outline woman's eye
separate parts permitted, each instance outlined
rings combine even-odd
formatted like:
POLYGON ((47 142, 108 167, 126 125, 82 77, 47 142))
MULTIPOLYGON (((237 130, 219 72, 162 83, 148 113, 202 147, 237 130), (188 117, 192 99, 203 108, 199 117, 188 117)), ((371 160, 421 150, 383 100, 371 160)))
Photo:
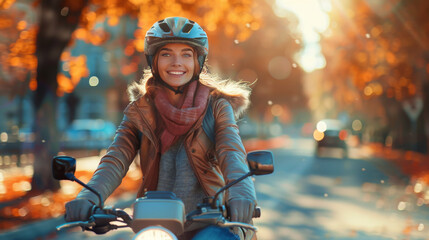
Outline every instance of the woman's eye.
POLYGON ((170 54, 168 53, 161 53, 161 56, 166 57, 170 56, 170 54))
POLYGON ((185 54, 182 56, 187 57, 192 57, 192 54, 185 54))

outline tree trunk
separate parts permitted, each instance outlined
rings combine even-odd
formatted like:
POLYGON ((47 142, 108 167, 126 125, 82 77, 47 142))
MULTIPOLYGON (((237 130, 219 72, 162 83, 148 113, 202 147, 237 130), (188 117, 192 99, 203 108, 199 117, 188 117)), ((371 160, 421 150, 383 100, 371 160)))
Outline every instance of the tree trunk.
POLYGON ((423 151, 424 153, 428 153, 429 149, 429 84, 428 82, 429 80, 425 79, 425 83, 423 85, 423 91, 424 107, 422 115, 423 119, 423 130, 422 132, 424 136, 424 141, 423 145, 424 147, 423 151))
MULTIPOLYGON (((423 153, 427 154, 429 151, 429 68, 424 68, 419 72, 421 73, 419 77, 420 77, 422 85, 423 108, 422 115, 422 126, 423 124, 422 138, 423 153)), ((429 64, 429 50, 426 50, 423 54, 424 63, 429 64)))
POLYGON ((87 4, 88 0, 42 0, 40 3, 40 10, 39 29, 36 41, 36 56, 38 61, 37 72, 37 89, 34 96, 34 105, 35 121, 33 126, 36 137, 34 147, 35 160, 34 163, 34 172, 32 182, 32 190, 36 192, 50 190, 57 190, 60 184, 52 178, 51 162, 53 157, 59 152, 59 137, 57 126, 57 103, 58 99, 57 94, 57 74, 61 55, 71 38, 71 35, 77 26, 83 9, 87 4))

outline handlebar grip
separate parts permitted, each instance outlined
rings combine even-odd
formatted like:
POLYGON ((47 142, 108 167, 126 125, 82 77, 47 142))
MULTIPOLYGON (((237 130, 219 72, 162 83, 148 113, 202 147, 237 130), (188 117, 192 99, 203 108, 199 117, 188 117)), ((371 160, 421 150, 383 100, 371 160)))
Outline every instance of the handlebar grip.
POLYGON ((261 214, 261 208, 259 207, 255 207, 253 213, 252 218, 260 218, 261 214))
POLYGON ((91 210, 92 215, 95 214, 106 214, 106 211, 105 210, 98 207, 99 206, 94 205, 92 211, 91 210))

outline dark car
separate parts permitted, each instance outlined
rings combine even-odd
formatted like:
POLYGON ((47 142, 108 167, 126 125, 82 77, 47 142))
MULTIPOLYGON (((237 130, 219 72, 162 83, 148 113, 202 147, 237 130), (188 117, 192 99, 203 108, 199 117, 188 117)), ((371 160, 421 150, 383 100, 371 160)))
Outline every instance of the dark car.
POLYGON ((346 141, 348 134, 347 130, 344 125, 340 120, 334 119, 323 119, 317 123, 313 136, 316 141, 316 157, 323 157, 333 155, 338 156, 342 158, 348 158, 348 147, 346 141))

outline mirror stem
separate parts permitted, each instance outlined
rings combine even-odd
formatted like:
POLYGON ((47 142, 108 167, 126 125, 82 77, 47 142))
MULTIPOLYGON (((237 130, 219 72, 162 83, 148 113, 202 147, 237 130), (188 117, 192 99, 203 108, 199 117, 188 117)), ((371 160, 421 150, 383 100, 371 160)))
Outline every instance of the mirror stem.
POLYGON ((85 188, 89 190, 93 193, 98 197, 99 201, 98 207, 101 209, 103 209, 103 201, 101 195, 96 190, 89 186, 84 183, 78 179, 73 175, 67 177, 71 180, 76 182, 85 188))
POLYGON ((237 183, 241 181, 249 176, 253 175, 253 172, 251 171, 241 177, 231 182, 220 189, 215 195, 211 204, 212 209, 218 208, 217 207, 216 205, 217 199, 220 194, 221 193, 237 183))

